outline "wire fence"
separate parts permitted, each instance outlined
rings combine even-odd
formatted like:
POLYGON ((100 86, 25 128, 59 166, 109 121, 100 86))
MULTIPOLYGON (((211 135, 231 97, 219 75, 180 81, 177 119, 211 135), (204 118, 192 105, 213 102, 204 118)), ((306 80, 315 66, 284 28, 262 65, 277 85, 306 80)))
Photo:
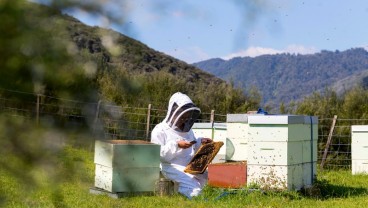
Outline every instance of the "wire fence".
POLYGON ((333 118, 329 118, 319 119, 318 144, 318 161, 322 168, 331 169, 351 169, 351 125, 368 125, 368 119, 349 119, 339 118, 336 116, 333 118), (335 126, 334 123, 334 118, 335 120, 335 126))
MULTIPOLYGON (((102 134, 105 139, 124 139, 131 140, 135 139, 146 140, 150 140, 150 134, 155 125, 162 121, 165 118, 167 110, 159 109, 149 104, 145 107, 130 107, 120 106, 110 103, 102 101, 94 102, 82 102, 74 100, 63 99, 44 95, 13 91, 9 91, 16 96, 10 96, 6 97, 2 95, 0 90, 0 111, 2 115, 14 117, 22 117, 41 125, 64 127, 68 129, 85 128, 90 128, 98 137, 102 134), (22 99, 17 99, 13 97, 19 97, 18 93, 22 95, 22 99)), ((215 110, 210 112, 202 112, 200 117, 196 122, 225 122, 226 115, 215 114, 215 110)))
MULTIPOLYGON (((96 137, 102 137, 105 139, 126 139, 131 140, 136 139, 149 141, 151 132, 155 125, 162 121, 166 115, 167 110, 156 108, 150 104, 145 107, 124 107, 101 101, 97 102, 83 102, 58 98, 37 94, 18 92, 13 91, 14 94, 22 94, 22 102, 12 96, 3 96, 0 92, 0 114, 6 117, 23 117, 31 122, 35 122, 39 125, 55 126, 67 129, 87 129, 93 132, 96 137)), ((344 119, 336 118, 319 118, 318 131, 318 163, 326 169, 351 169, 351 125, 368 125, 368 119, 344 119)), ((226 122, 226 115, 216 114, 213 109, 211 112, 202 112, 200 119, 196 122, 226 122)))

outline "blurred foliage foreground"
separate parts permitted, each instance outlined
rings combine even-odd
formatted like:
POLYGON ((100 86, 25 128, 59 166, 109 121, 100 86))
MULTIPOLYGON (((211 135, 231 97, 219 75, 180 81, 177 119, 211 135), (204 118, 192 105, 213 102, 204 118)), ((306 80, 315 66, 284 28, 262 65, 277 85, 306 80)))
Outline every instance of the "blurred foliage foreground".
MULTIPOLYGON (((2 0, 0 3, 0 17, 1 21, 0 28, 0 70, 0 87, 3 89, 9 89, 24 92, 55 95, 62 95, 66 97, 74 97, 85 98, 90 96, 90 80, 86 78, 86 73, 82 65, 75 57, 77 51, 71 42, 65 29, 65 22, 55 16, 61 12, 52 9, 46 10, 41 7, 23 0, 15 1, 2 0)), ((21 97, 17 98, 21 100, 25 98, 21 97)))
POLYGON ((51 205, 58 207, 65 196, 60 195, 60 190, 66 183, 79 184, 88 183, 90 186, 94 175, 92 143, 95 140, 84 139, 86 134, 74 132, 62 132, 55 128, 41 128, 21 117, 16 117, 12 118, 0 116, 0 150, 1 154, 0 161, 0 206, 4 205, 11 206, 43 206, 48 207, 51 205))
MULTIPOLYGON (((22 0, 13 1, 7 0, 0 0, 0 17, 1 21, 0 28, 0 88, 23 92, 55 94, 64 95, 70 97, 69 93, 74 91, 74 96, 85 97, 89 79, 85 79, 83 68, 72 58, 73 52, 73 46, 64 38, 65 34, 53 35, 58 31, 63 31, 59 27, 64 27, 62 22, 55 18, 45 18, 58 11, 51 10, 47 13, 34 7, 30 8, 33 4, 22 0), (31 9, 33 13, 29 13, 31 9)), ((58 190, 62 181, 70 180, 80 168, 74 168, 75 162, 90 159, 84 155, 74 155, 73 158, 62 160, 71 156, 68 151, 66 138, 70 139, 74 135, 67 135, 56 128, 40 128, 35 123, 18 116, 9 117, 0 114, 0 206, 4 205, 11 206, 47 206, 51 205, 33 204, 48 195, 42 193, 37 196, 32 196, 36 201, 30 200, 29 196, 37 190, 47 189, 51 194, 53 199, 60 199, 58 190)), ((82 176, 91 177, 93 170, 85 171, 82 176)), ((21 95, 16 97, 20 102, 27 100, 25 96, 21 95)), ((1 92, 1 96, 15 99, 5 92, 1 92)))

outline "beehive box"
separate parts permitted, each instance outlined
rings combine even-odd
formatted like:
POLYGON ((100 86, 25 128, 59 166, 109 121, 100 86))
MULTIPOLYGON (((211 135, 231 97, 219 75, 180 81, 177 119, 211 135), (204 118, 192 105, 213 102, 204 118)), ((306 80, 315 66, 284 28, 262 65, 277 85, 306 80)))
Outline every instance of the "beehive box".
POLYGON ((251 165, 247 166, 247 185, 258 184, 261 188, 266 189, 280 189, 295 190, 299 190, 304 187, 310 187, 313 183, 314 180, 317 173, 317 162, 307 163, 291 165, 251 165))
POLYGON ((352 126, 351 127, 351 148, 352 154, 351 152, 352 164, 352 174, 368 174, 368 125, 354 125, 352 126))
POLYGON ((224 163, 212 164, 208 165, 208 185, 213 187, 226 188, 241 188, 246 186, 247 184, 247 167, 246 162, 227 162, 229 163, 224 163))
POLYGON ((227 130, 226 153, 226 161, 246 161, 247 159, 248 147, 248 133, 249 129, 248 120, 248 114, 227 114, 227 130))
POLYGON ((248 171, 247 184, 257 183, 265 188, 270 188, 296 190, 306 187, 311 186, 316 173, 317 153, 318 127, 318 121, 317 117, 289 115, 277 115, 253 116, 249 115, 248 120, 249 127, 248 134, 248 156, 247 165, 248 171))
POLYGON ((155 182, 159 181, 160 166, 160 145, 140 140, 96 140, 95 145, 95 153, 94 157, 95 167, 95 187, 114 193, 121 192, 127 192, 131 193, 136 192, 153 192, 155 188, 155 182))
POLYGON ((192 128, 192 129, 194 133, 195 137, 203 137, 212 139, 212 140, 217 142, 222 141, 225 145, 221 147, 218 153, 213 160, 212 163, 220 163, 225 162, 226 146, 226 140, 227 134, 226 123, 195 123, 192 128))
POLYGON ((279 141, 271 142, 261 142, 250 141, 248 145, 248 149, 249 153, 248 158, 248 164, 261 165, 265 164, 270 165, 293 165, 297 164, 313 162, 317 162, 317 139, 306 141, 300 141, 278 142, 279 141))
POLYGON ((214 138, 213 136, 213 141, 219 142, 223 142, 224 144, 220 149, 218 153, 213 160, 212 163, 222 163, 226 162, 226 158, 225 160, 226 155, 226 151, 227 125, 226 123, 214 123, 213 131, 214 138))
POLYGON ((196 137, 200 137, 213 138, 213 124, 211 123, 194 123, 192 129, 195 136, 196 137))

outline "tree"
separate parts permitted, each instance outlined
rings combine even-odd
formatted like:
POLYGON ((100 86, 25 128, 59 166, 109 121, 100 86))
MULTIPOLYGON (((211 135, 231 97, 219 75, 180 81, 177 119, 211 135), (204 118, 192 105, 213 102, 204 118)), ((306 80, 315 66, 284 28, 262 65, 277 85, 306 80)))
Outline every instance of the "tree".
POLYGON ((347 92, 344 96, 344 102, 342 106, 342 113, 344 118, 366 119, 368 119, 368 90, 365 90, 362 86, 358 86, 347 92))
POLYGON ((339 115, 342 103, 342 100, 340 99, 339 98, 335 92, 327 88, 326 88, 323 93, 318 92, 314 92, 311 96, 305 98, 300 102, 297 105, 295 112, 296 114, 309 115, 316 115, 320 117, 321 118, 331 118, 335 115, 339 115))

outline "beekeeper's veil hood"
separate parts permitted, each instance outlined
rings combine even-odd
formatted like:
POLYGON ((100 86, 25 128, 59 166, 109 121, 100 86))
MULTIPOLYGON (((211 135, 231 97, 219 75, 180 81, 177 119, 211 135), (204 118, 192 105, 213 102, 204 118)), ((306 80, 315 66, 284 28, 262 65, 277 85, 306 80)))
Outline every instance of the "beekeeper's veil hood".
POLYGON ((180 92, 176 92, 178 93, 173 94, 170 99, 169 102, 168 111, 166 117, 164 121, 173 129, 180 132, 188 132, 191 128, 196 120, 199 118, 200 113, 200 109, 197 107, 195 105, 190 98, 186 95, 180 92))

